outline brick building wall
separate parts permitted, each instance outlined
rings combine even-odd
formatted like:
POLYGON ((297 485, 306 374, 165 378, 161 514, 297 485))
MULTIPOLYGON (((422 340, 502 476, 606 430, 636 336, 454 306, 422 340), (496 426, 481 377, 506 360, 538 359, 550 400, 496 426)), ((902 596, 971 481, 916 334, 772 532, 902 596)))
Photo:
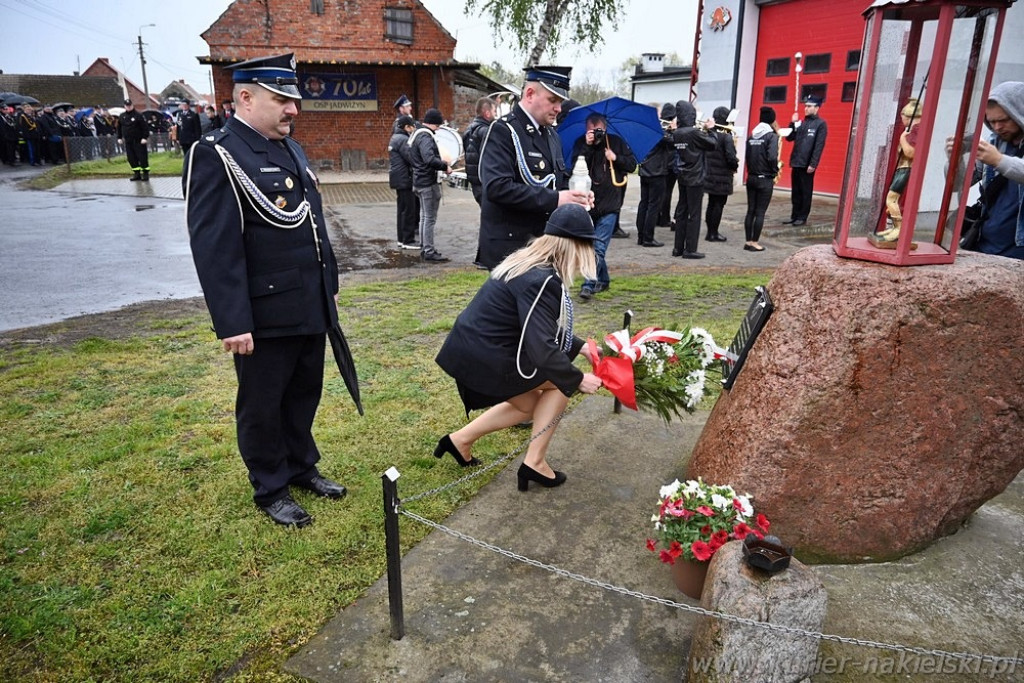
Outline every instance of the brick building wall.
MULTIPOLYGON (((455 101, 460 100, 459 117, 464 116, 466 95, 455 98, 454 81, 458 69, 475 69, 475 65, 463 65, 454 60, 455 40, 417 0, 323 0, 323 14, 316 13, 310 0, 236 0, 202 36, 210 48, 210 56, 201 60, 212 65, 216 102, 228 99, 232 89, 231 74, 222 67, 249 58, 291 52, 295 54, 300 83, 304 74, 374 74, 377 90, 377 105, 374 111, 303 111, 296 120, 294 137, 303 145, 310 159, 318 166, 342 169, 385 168, 387 163, 387 147, 395 114, 391 105, 403 93, 414 101, 414 114, 418 119, 430 107, 439 108, 447 118, 455 120, 455 101), (413 17, 413 34, 411 45, 385 38, 385 8, 409 9, 413 17)), ((475 91, 468 98, 472 103, 482 93, 475 91)), ((471 116, 461 119, 464 127, 471 116)))

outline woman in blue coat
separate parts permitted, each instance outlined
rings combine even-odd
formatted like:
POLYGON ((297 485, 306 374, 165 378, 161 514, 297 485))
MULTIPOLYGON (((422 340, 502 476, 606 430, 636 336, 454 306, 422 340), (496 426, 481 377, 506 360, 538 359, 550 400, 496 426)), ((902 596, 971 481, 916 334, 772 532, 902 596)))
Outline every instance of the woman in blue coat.
POLYGON ((459 315, 435 361, 454 378, 466 410, 487 409, 461 429, 441 438, 434 452, 437 458, 449 452, 462 467, 480 464, 471 454, 472 444, 487 434, 533 420, 533 435, 523 462, 518 471, 518 490, 526 491, 531 480, 547 488, 564 484, 567 475, 552 469, 546 461, 546 452, 559 418, 575 390, 593 394, 601 385, 600 379, 575 367, 572 362, 585 343, 572 334, 572 302, 568 293, 575 277, 596 278, 593 223, 585 207, 569 203, 554 210, 541 236, 525 247, 509 255, 494 270, 467 308, 459 315))

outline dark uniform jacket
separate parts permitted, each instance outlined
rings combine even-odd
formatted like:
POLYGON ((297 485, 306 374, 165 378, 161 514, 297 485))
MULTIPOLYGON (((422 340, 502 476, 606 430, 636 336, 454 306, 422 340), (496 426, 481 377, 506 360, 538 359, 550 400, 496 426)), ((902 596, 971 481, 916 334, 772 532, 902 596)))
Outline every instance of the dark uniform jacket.
POLYGON ((767 124, 759 123, 753 130, 746 142, 746 151, 745 160, 748 176, 757 176, 765 178, 774 178, 778 172, 779 135, 767 124))
POLYGON ((301 147, 290 139, 273 143, 235 116, 221 129, 204 135, 186 159, 183 177, 187 222, 194 261, 218 339, 253 332, 254 339, 323 333, 338 320, 333 296, 338 292, 338 269, 327 233, 317 180, 301 147), (218 145, 230 154, 243 176, 228 170, 217 150, 218 145), (302 221, 290 220, 280 212, 294 213, 306 201, 310 207, 302 221))
POLYGON ((706 166, 705 153, 714 149, 716 142, 714 135, 702 129, 695 127, 696 121, 696 111, 691 103, 684 101, 678 101, 676 107, 678 128, 673 133, 673 141, 677 154, 679 167, 678 176, 683 185, 694 187, 703 185, 706 174, 706 166))
POLYGON ((787 139, 794 143, 791 153, 790 160, 790 168, 797 168, 818 167, 827 135, 827 126, 824 120, 815 115, 811 115, 806 117, 800 126, 795 126, 787 139))
POLYGON ((191 110, 183 110, 178 113, 177 123, 178 129, 178 140, 180 145, 183 150, 187 150, 193 143, 199 139, 202 134, 202 125, 198 114, 191 110))
POLYGON ((672 137, 672 132, 665 130, 662 138, 648 154, 646 158, 639 164, 639 176, 644 177, 656 177, 669 175, 673 172, 672 168, 675 152, 672 137))
POLYGON ((518 103, 509 114, 496 120, 489 128, 481 149, 479 173, 484 190, 481 205, 481 218, 479 262, 492 269, 509 254, 527 243, 529 239, 542 233, 548 217, 558 204, 558 192, 568 187, 568 178, 557 132, 551 126, 538 130, 518 103), (520 143, 521 155, 516 149, 513 133, 520 143))
POLYGON ((437 171, 446 171, 448 165, 441 157, 435 140, 431 130, 427 128, 418 128, 409 136, 410 162, 412 169, 412 188, 427 188, 438 183, 437 171))
POLYGON ((491 122, 478 115, 468 126, 462 137, 463 143, 465 170, 468 182, 472 185, 479 186, 481 183, 479 173, 480 148, 489 126, 491 122))
POLYGON ((556 340, 557 324, 563 296, 561 279, 550 266, 533 269, 509 281, 488 278, 469 305, 459 316, 436 358, 437 362, 444 371, 474 391, 489 396, 507 399, 533 389, 549 380, 568 397, 575 393, 584 374, 571 363, 585 342, 574 336, 569 354, 564 352, 556 340), (522 350, 517 368, 517 355, 522 335, 522 350))
POLYGON ((19 132, 22 138, 29 140, 42 140, 43 132, 36 117, 23 111, 17 117, 17 123, 19 132))
POLYGON ((738 158, 733 137, 728 131, 715 131, 711 134, 716 138, 716 145, 714 149, 706 153, 706 176, 704 182, 704 189, 706 193, 716 195, 729 195, 733 193, 734 185, 734 175, 738 169, 738 158))
POLYGON ((397 133, 393 134, 388 146, 389 162, 389 187, 393 189, 399 189, 412 190, 412 174, 409 141, 409 136, 403 129, 397 133))
POLYGON ((150 130, 147 122, 145 118, 140 112, 134 110, 130 110, 122 113, 117 120, 118 139, 139 141, 146 139, 150 136, 150 130))

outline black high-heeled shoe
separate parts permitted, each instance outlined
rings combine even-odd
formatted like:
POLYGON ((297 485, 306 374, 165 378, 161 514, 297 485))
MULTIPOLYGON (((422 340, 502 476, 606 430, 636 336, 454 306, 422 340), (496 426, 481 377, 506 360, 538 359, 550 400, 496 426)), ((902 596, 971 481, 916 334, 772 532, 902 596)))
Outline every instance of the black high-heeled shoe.
POLYGON ((520 467, 517 473, 518 487, 518 491, 527 491, 530 481, 536 482, 542 486, 550 488, 559 486, 566 482, 567 477, 564 472, 554 471, 554 477, 550 478, 545 476, 523 463, 520 467))
POLYGON ((460 452, 453 443, 449 435, 444 435, 439 441, 434 451, 434 456, 439 459, 446 453, 450 453, 461 467, 467 467, 480 465, 481 461, 472 456, 469 461, 465 460, 460 452))

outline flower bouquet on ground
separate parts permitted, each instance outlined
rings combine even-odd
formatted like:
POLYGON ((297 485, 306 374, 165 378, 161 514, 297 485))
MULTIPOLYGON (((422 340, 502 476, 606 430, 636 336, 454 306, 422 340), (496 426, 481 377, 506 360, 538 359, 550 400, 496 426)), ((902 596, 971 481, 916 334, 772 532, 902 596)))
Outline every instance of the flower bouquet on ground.
POLYGON ((709 390, 707 382, 709 372, 721 372, 710 367, 714 361, 727 357, 727 351, 717 346, 709 333, 701 328, 693 327, 681 332, 649 327, 630 337, 627 329, 608 334, 600 354, 593 339, 588 340, 590 358, 598 358, 594 364, 594 374, 600 378, 607 389, 626 406, 634 410, 641 408, 654 411, 666 422, 671 421, 673 415, 681 418, 682 411, 692 414, 709 390))
POLYGON ((682 483, 677 480, 661 488, 657 512, 652 518, 657 539, 647 539, 647 549, 658 553, 662 562, 673 565, 679 556, 691 561, 708 562, 716 551, 729 540, 744 540, 750 533, 761 540, 770 528, 770 521, 762 514, 755 515, 749 495, 738 495, 732 487, 707 484, 699 478, 682 483))

